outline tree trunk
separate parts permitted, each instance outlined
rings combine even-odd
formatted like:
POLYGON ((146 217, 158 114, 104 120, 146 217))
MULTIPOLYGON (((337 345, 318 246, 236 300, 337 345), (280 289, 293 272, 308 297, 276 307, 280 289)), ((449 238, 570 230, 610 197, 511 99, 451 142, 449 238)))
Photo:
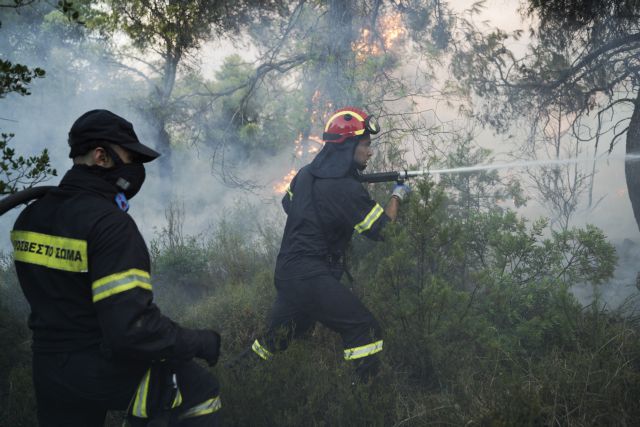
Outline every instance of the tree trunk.
POLYGON ((173 171, 171 159, 172 157, 170 136, 167 130, 167 118, 171 116, 170 105, 170 99, 175 83, 177 68, 180 59, 180 55, 173 52, 168 52, 165 59, 164 72, 161 84, 157 89, 157 99, 155 107, 152 113, 154 126, 156 130, 157 145, 158 151, 163 155, 159 158, 159 162, 165 176, 171 177, 173 171))
MULTIPOLYGON (((628 192, 637 225, 640 230, 640 162, 635 160, 625 160, 625 172, 628 192)), ((634 110, 630 120, 629 127, 627 132, 626 149, 626 154, 640 155, 640 90, 634 103, 634 110)))
POLYGON ((327 54, 326 63, 322 64, 328 73, 324 75, 325 95, 335 108, 343 107, 354 102, 353 95, 353 80, 351 76, 355 60, 352 45, 354 40, 353 27, 354 6, 352 1, 338 0, 329 0, 327 17, 330 30, 327 40, 328 45, 326 50, 327 54))

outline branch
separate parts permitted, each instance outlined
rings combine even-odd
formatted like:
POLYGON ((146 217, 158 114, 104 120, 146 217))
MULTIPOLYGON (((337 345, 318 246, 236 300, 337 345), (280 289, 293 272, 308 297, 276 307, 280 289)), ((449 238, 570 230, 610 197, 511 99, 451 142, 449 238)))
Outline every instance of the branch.
POLYGON ((593 51, 574 64, 568 69, 563 72, 558 79, 548 85, 540 84, 544 87, 555 89, 564 83, 581 69, 604 53, 615 49, 628 43, 640 42, 640 33, 636 33, 628 36, 615 39, 593 51))
POLYGON ((628 131, 629 127, 630 126, 626 126, 623 130, 613 136, 608 152, 611 153, 613 149, 617 139, 623 135, 628 131))
POLYGON ((248 87, 249 89, 242 102, 249 97, 258 82, 264 78, 268 73, 275 70, 282 74, 302 64, 308 60, 309 56, 301 54, 279 62, 261 64, 256 70, 256 74, 243 83, 226 90, 218 92, 198 93, 198 95, 210 97, 214 100, 222 97, 231 95, 240 90, 248 87))
POLYGON ((113 63, 117 66, 121 68, 131 72, 139 76, 149 84, 153 86, 153 82, 141 71, 133 67, 124 64, 117 61, 113 61, 113 63))
POLYGON ((4 4, 0 3, 0 8, 11 8, 16 9, 20 7, 26 6, 34 3, 39 0, 18 0, 11 4, 4 4))

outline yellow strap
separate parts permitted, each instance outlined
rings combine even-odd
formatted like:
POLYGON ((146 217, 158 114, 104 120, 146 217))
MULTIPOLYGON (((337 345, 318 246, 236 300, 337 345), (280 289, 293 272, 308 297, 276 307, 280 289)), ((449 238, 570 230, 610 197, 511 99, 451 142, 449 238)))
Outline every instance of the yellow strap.
POLYGON ((359 347, 347 349, 344 350, 344 356, 345 360, 352 360, 361 358, 369 356, 379 352, 383 350, 383 339, 375 342, 359 347))
POLYGON ((87 247, 87 242, 83 240, 50 235, 35 232, 15 230, 11 232, 11 239, 14 249, 14 259, 21 262, 38 265, 54 269, 72 272, 88 272, 87 247))
MULTIPOLYGON (((333 120, 338 117, 344 115, 349 114, 353 116, 362 122, 365 122, 364 118, 357 113, 352 111, 342 111, 333 115, 327 122, 324 132, 328 132, 329 127, 333 120)), ((365 130, 364 127, 362 130, 358 131, 355 132, 356 135, 363 134, 365 130)))
POLYGON ((359 233, 362 233, 370 229, 377 219, 384 213, 384 209, 377 203, 376 204, 363 220, 359 223, 355 225, 354 229, 359 233))
POLYGON ((293 196, 293 192, 291 191, 290 186, 287 186, 286 191, 288 193, 290 201, 291 199, 292 201, 293 196))
POLYGON ((92 283, 93 303, 97 302, 110 296, 138 287, 151 291, 152 287, 149 273, 143 270, 135 269, 125 271, 106 276, 92 283))

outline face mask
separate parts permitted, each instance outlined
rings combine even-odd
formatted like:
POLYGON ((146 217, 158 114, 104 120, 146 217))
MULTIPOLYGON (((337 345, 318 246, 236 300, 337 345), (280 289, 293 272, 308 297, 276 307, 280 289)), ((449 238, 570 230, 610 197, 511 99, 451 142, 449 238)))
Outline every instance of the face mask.
POLYGON ((132 199, 140 190, 145 180, 146 176, 144 165, 141 163, 132 163, 128 164, 123 164, 106 170, 103 176, 104 179, 117 187, 123 192, 127 199, 132 199))
POLYGON ((105 149, 113 160, 116 166, 105 170, 103 177, 104 179, 114 185, 123 192, 127 199, 133 198, 140 190, 145 180, 146 176, 144 165, 141 163, 133 163, 125 164, 116 152, 110 147, 106 145, 105 149))

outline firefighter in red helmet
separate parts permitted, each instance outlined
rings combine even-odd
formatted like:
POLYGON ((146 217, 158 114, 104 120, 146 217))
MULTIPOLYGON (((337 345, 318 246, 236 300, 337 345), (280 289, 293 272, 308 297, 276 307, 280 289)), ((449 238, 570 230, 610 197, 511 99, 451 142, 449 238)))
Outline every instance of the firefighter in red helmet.
POLYGON ((364 170, 372 154, 371 135, 380 132, 376 119, 358 108, 348 107, 334 112, 326 123, 323 135, 325 145, 312 162, 299 171, 288 188, 282 202, 287 218, 275 272, 276 299, 273 305, 268 332, 253 342, 251 349, 260 359, 268 360, 274 352, 286 349, 290 340, 306 334, 317 321, 339 333, 342 337, 345 359, 356 364, 356 373, 365 381, 376 373, 379 361, 376 354, 383 350, 382 330, 372 314, 352 292, 340 282, 344 269, 343 262, 346 248, 354 232, 375 240, 381 240, 381 231, 387 223, 396 219, 400 203, 405 199, 410 189, 404 185, 397 185, 384 208, 370 197, 358 178, 360 171, 364 170))

